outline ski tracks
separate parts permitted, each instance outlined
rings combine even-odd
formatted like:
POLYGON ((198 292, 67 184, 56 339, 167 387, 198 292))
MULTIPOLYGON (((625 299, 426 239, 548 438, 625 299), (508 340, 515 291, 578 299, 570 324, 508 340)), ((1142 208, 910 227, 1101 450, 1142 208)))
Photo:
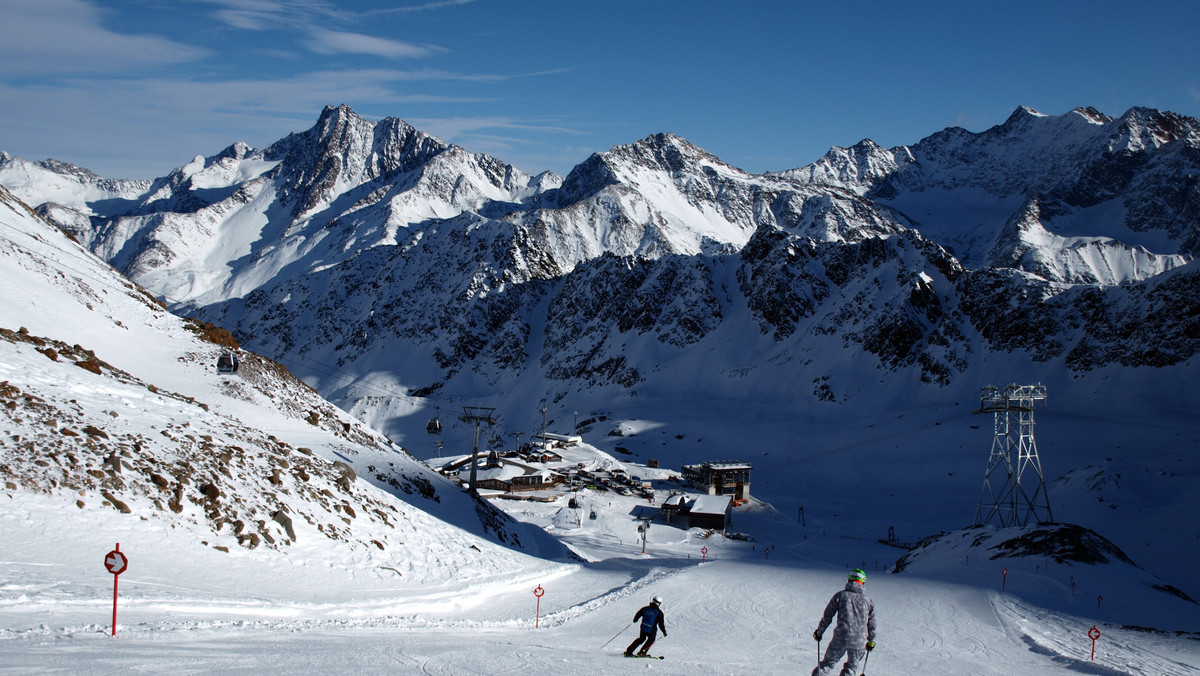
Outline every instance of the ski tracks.
POLYGON ((875 602, 877 617, 877 660, 887 660, 895 673, 928 673, 932 664, 954 665, 964 673, 995 675, 1019 673, 1037 673, 1019 669, 1005 658, 1006 637, 986 599, 970 593, 928 594, 919 586, 897 577, 889 577, 875 586, 869 585, 867 591, 875 602))
POLYGON ((1097 626, 1101 637, 1095 642, 1095 659, 1091 658, 1092 642, 1088 635, 1093 623, 1086 619, 1062 615, 1027 604, 1014 597, 995 594, 992 600, 997 615, 1008 633, 1026 644, 1031 652, 1045 656, 1052 661, 1073 671, 1114 676, 1195 676, 1200 673, 1200 657, 1195 650, 1188 653, 1181 652, 1179 639, 1164 640, 1154 632, 1128 630, 1107 625, 1097 626))
POLYGON ((655 568, 642 577, 637 578, 625 585, 617 587, 595 597, 564 609, 543 615, 540 624, 547 627, 557 626, 580 619, 619 602, 623 602, 632 595, 646 590, 651 587, 662 583, 682 570, 655 568))

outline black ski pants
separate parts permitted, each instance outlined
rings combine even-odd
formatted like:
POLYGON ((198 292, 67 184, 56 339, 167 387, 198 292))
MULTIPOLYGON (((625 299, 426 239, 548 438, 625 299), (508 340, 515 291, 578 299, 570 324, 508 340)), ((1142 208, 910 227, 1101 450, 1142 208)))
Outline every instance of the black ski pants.
POLYGON ((639 637, 632 642, 626 649, 625 654, 632 654, 637 647, 645 641, 645 643, 640 650, 640 654, 645 654, 656 640, 657 632, 656 628, 649 631, 641 631, 639 637))

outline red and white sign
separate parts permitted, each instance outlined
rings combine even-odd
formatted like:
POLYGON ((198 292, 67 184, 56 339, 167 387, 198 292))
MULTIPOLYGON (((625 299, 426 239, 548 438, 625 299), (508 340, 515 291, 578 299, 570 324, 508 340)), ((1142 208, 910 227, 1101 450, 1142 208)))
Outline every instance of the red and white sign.
POLYGON ((127 569, 128 565, 128 560, 126 556, 120 552, 120 547, 118 542, 114 550, 109 552, 105 557, 104 563, 107 570, 114 575, 113 613, 112 634, 115 638, 117 623, 117 608, 119 575, 127 569))
POLYGON ((128 558, 117 549, 108 553, 105 558, 105 566, 108 571, 114 575, 118 575, 124 572, 128 566, 128 558))
POLYGON ((545 591, 541 585, 539 584, 534 591, 534 593, 537 598, 537 605, 535 619, 535 628, 538 628, 540 624, 540 598, 544 595, 545 591))

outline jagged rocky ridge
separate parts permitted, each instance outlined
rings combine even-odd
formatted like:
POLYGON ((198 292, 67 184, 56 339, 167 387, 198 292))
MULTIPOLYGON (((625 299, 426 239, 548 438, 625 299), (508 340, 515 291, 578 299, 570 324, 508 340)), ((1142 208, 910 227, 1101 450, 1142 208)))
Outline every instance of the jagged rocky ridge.
MULTIPOLYGON (((327 108, 313 128, 258 151, 238 144, 213 157, 195 159, 132 200, 79 200, 40 209, 136 280, 206 320, 225 325, 265 353, 303 357, 357 375, 385 373, 414 395, 430 395, 465 376, 494 388, 527 375, 575 387, 631 387, 664 376, 696 350, 716 351, 711 380, 751 378, 770 359, 822 401, 846 401, 855 388, 828 379, 838 365, 813 359, 837 350, 848 363, 867 356, 882 373, 912 373, 928 384, 947 386, 987 354, 1011 354, 1084 372, 1109 365, 1162 367, 1190 360, 1200 346, 1195 254, 1200 246, 1200 120, 1136 107, 1115 120, 1087 107, 1053 117, 1020 107, 1005 123, 981 133, 951 128, 911 145, 886 150, 869 141, 836 149, 810 166, 759 176, 740 171, 674 134, 659 134, 591 156, 565 177, 533 175, 427 136, 396 118, 370 123, 343 106, 327 108), (746 326, 761 339, 746 346, 746 326)), ((350 408, 368 395, 342 384, 318 388, 350 408)), ((18 158, 5 157, 0 179, 37 172, 18 158)))

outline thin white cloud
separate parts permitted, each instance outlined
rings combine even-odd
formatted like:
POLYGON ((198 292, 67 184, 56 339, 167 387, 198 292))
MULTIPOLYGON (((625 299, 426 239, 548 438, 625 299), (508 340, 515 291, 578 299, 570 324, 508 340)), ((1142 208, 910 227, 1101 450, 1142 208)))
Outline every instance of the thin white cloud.
POLYGON ((331 20, 346 22, 354 20, 354 15, 338 8, 334 5, 320 0, 201 0, 220 7, 213 15, 216 19, 232 27, 245 30, 258 31, 286 28, 290 29, 304 28, 331 20))
POLYGON ((233 28, 252 31, 282 30, 298 31, 307 37, 300 42, 310 51, 320 54, 348 54, 369 55, 389 59, 420 58, 447 51, 439 47, 330 28, 329 23, 351 24, 361 22, 369 13, 355 13, 343 10, 320 0, 203 0, 220 8, 213 15, 217 20, 233 28))
MULTIPOLYGON (((346 103, 365 115, 410 117, 414 113, 424 113, 418 127, 446 139, 484 146, 478 150, 503 151, 529 145, 515 138, 528 133, 579 134, 541 120, 522 120, 512 117, 436 118, 441 111, 458 111, 505 94, 490 88, 468 86, 557 73, 562 69, 514 74, 455 72, 437 68, 372 68, 295 72, 249 69, 239 77, 218 79, 219 66, 208 70, 210 77, 172 67, 170 75, 148 71, 149 66, 173 65, 210 56, 208 51, 153 35, 127 35, 105 28, 119 16, 94 0, 18 0, 19 10, 8 12, 9 0, 0 0, 6 14, 0 17, 0 113, 1 149, 35 159, 56 157, 113 177, 160 177, 198 153, 211 154, 237 140, 260 146, 311 126, 324 105, 346 103)), ((301 51, 344 55, 350 62, 430 59, 448 50, 437 46, 365 35, 357 27, 371 25, 367 11, 353 14, 321 0, 201 0, 225 28, 280 32, 288 43, 268 42, 276 60, 304 68, 301 51)), ((398 9, 410 11, 431 10, 462 2, 428 2, 398 9)))
POLYGON ((355 33, 344 32, 321 29, 312 29, 310 48, 317 53, 328 54, 342 53, 365 54, 392 59, 425 57, 444 50, 439 48, 355 33))
POLYGON ((532 131, 540 133, 548 133, 582 135, 586 132, 552 123, 525 121, 509 117, 472 117, 418 118, 406 118, 411 124, 445 139, 455 139, 467 136, 486 137, 499 141, 500 137, 478 134, 482 130, 493 130, 504 129, 518 131, 532 131))
POLYGON ((76 81, 64 82, 59 85, 1 90, 6 100, 44 97, 47 102, 57 99, 96 102, 103 105, 128 106, 129 101, 143 102, 144 109, 129 111, 134 115, 185 117, 200 120, 210 115, 226 115, 225 111, 244 111, 250 114, 304 114, 310 111, 318 111, 328 104, 359 101, 382 104, 477 102, 481 98, 466 96, 435 96, 412 90, 404 91, 396 85, 414 81, 408 72, 380 69, 310 72, 279 78, 251 78, 215 81, 201 81, 154 78, 132 80, 76 81))
POLYGON ((418 5, 389 8, 369 11, 364 13, 364 15, 389 13, 407 13, 425 11, 443 8, 444 7, 463 5, 475 2, 475 0, 434 0, 418 5))
POLYGON ((256 31, 262 30, 272 23, 270 16, 260 12, 235 9, 226 9, 217 11, 214 15, 219 21, 237 29, 256 31))
POLYGON ((93 3, 82 0, 39 0, 35 2, 4 2, 3 19, 0 23, 0 73, 24 75, 98 72, 134 68, 153 68, 201 59, 209 55, 208 50, 154 35, 132 35, 109 30, 103 26, 104 13, 93 3))
POLYGON ((524 167, 545 167, 545 158, 523 158, 521 152, 531 146, 518 137, 529 131, 535 136, 565 134, 576 137, 585 133, 551 121, 510 117, 444 117, 410 115, 415 109, 429 111, 428 105, 480 103, 486 99, 433 95, 418 90, 419 83, 433 78, 432 71, 365 70, 310 72, 289 77, 200 82, 160 78, 136 79, 74 79, 57 83, 20 86, 0 83, 0 129, 7 130, 1 149, 36 160, 52 157, 81 165, 106 177, 149 178, 164 175, 196 154, 212 154, 238 140, 260 148, 293 132, 310 128, 325 105, 347 103, 364 115, 399 116, 422 130, 476 152, 487 152, 524 167))
POLYGON ((322 0, 201 0, 220 7, 213 16, 229 26, 241 29, 258 31, 278 28, 282 26, 293 28, 314 26, 332 20, 347 24, 359 23, 373 16, 385 14, 402 14, 428 11, 471 3, 477 0, 435 0, 415 5, 394 7, 362 11, 349 10, 322 0))
MULTIPOLYGON (((133 79, 76 80, 28 86, 0 85, 0 129, 7 129, 3 150, 40 159, 50 156, 72 161, 90 148, 109 148, 108 165, 127 163, 130 158, 169 154, 170 167, 178 166, 197 153, 212 153, 237 140, 260 145, 312 125, 324 105, 344 103, 386 111, 386 115, 399 114, 413 105, 479 103, 479 97, 433 95, 402 85, 411 81, 406 73, 383 70, 313 72, 284 78, 199 82, 161 78, 133 79)), ((110 172, 107 166, 83 164, 110 176, 133 175, 110 172)))

